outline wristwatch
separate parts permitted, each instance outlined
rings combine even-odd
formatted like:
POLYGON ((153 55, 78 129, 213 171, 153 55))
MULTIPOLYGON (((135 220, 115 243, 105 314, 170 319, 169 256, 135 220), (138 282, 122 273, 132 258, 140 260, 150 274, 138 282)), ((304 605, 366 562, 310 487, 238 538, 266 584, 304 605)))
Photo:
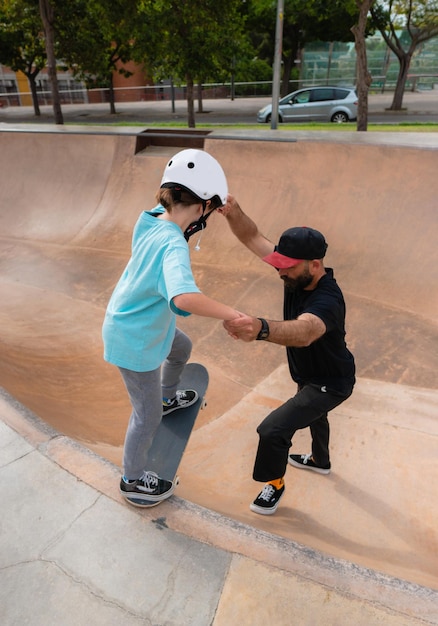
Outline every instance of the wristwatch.
POLYGON ((261 321, 262 325, 261 329, 259 333, 256 338, 256 340, 265 340, 269 337, 270 329, 269 331, 269 326, 266 320, 262 318, 256 318, 261 321))

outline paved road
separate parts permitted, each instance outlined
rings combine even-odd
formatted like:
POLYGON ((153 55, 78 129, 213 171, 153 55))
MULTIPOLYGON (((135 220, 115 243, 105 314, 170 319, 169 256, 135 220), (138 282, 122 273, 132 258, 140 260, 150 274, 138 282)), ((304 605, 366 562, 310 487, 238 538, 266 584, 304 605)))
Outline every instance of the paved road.
MULTIPOLYGON (((62 109, 65 122, 104 124, 109 124, 115 122, 150 123, 179 121, 184 123, 187 118, 187 106, 185 101, 176 101, 173 112, 171 101, 162 101, 125 103, 117 103, 117 115, 110 115, 109 104, 63 105, 62 109)), ((369 99, 369 121, 373 123, 428 122, 438 122, 438 89, 426 92, 416 93, 406 92, 404 99, 404 110, 400 112, 387 111, 392 101, 392 94, 371 95, 369 99)), ((206 124, 256 124, 256 115, 258 110, 271 101, 271 98, 253 98, 204 100, 204 113, 196 113, 196 126, 206 124)), ((41 117, 35 117, 32 107, 9 107, 0 109, 0 122, 11 124, 22 123, 53 123, 53 111, 51 106, 41 106, 41 117)))

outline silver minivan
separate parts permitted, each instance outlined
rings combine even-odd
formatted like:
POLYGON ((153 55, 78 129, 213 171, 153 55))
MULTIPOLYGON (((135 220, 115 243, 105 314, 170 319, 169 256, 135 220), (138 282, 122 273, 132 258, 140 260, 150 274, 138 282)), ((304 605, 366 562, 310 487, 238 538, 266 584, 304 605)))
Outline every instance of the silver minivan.
MULTIPOLYGON (((311 87, 299 90, 287 95, 279 101, 278 117, 280 122, 328 121, 338 123, 352 121, 357 119, 357 107, 358 101, 356 92, 354 88, 331 86, 324 86, 320 87, 311 87)), ((257 121, 261 123, 271 122, 272 105, 270 104, 260 110, 257 115, 257 121)))

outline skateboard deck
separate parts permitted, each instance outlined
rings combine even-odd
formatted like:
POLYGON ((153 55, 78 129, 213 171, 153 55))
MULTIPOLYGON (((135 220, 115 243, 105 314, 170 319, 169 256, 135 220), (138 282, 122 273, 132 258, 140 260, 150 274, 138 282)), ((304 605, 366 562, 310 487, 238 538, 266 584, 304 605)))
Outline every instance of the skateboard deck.
MULTIPOLYGON (((178 388, 183 389, 195 389, 199 395, 198 400, 192 405, 186 408, 176 410, 167 415, 163 416, 148 453, 145 468, 149 471, 154 471, 162 478, 173 481, 175 480, 177 471, 195 422, 200 409, 205 406, 205 394, 208 386, 209 378, 207 370, 203 365, 196 363, 188 363, 184 368, 178 388)), ((145 507, 158 505, 156 501, 141 500, 129 496, 128 500, 133 504, 145 507)))

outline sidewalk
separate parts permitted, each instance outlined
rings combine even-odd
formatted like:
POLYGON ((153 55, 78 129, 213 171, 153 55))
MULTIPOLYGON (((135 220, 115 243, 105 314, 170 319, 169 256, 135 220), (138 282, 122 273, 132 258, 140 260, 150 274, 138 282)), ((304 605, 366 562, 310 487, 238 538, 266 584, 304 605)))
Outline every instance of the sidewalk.
POLYGON ((1 625, 64 626, 131 626, 145 624, 160 626, 263 626, 267 623, 283 626, 323 624, 327 626, 414 626, 438 624, 438 592, 377 573, 340 560, 325 557, 308 548, 233 521, 175 497, 148 512, 127 507, 117 492, 118 469, 72 441, 54 432, 5 394, 0 400, 0 430, 2 445, 0 449, 0 491, 4 505, 1 521, 0 618, 1 625))
MULTIPOLYGON (((64 123, 107 123, 122 122, 143 123, 177 121, 184 121, 187 116, 187 103, 183 100, 175 101, 175 109, 173 113, 171 101, 148 101, 116 104, 116 115, 110 115, 109 103, 97 104, 84 104, 62 105, 64 123)), ((240 122, 256 124, 257 111, 272 100, 269 96, 251 98, 203 100, 204 114, 195 113, 197 124, 227 122, 231 123, 240 122)), ((386 112, 393 99, 393 93, 369 95, 369 108, 370 122, 375 115, 390 115, 408 119, 413 116, 438 115, 438 89, 425 92, 406 92, 403 102, 404 110, 399 112, 386 112)), ((53 123, 53 107, 45 104, 41 109, 41 117, 36 117, 32 106, 18 107, 5 107, 0 109, 0 123, 36 123, 40 124, 53 123)))

